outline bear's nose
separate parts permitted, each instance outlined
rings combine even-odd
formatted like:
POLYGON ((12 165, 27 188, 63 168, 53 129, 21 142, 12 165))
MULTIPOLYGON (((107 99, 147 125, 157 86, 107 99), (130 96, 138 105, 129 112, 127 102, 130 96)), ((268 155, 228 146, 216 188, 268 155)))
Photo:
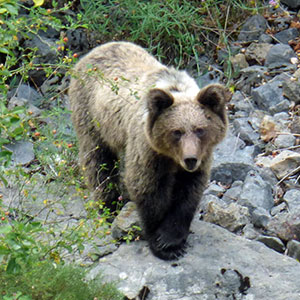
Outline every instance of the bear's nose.
POLYGON ((188 170, 193 170, 195 168, 197 161, 197 159, 192 157, 190 158, 188 158, 184 159, 184 162, 188 170))

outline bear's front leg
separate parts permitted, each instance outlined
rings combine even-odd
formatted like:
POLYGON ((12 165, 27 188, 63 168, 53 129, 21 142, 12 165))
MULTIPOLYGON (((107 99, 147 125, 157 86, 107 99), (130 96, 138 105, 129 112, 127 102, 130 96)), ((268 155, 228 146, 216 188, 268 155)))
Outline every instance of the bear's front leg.
POLYGON ((185 244, 189 231, 190 225, 196 210, 204 189, 207 178, 205 175, 200 172, 194 173, 181 172, 176 175, 172 196, 172 202, 161 223, 149 239, 150 247, 153 253, 160 258, 167 260, 177 259, 185 253, 185 244))

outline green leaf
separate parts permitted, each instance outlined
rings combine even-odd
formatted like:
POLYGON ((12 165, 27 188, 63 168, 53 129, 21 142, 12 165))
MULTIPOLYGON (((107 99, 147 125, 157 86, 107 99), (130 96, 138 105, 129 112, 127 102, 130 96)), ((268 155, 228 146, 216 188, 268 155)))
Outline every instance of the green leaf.
POLYGON ((11 232, 12 231, 12 227, 9 225, 5 225, 7 226, 1 226, 0 229, 0 234, 7 234, 11 232))
POLYGON ((17 127, 13 132, 13 133, 15 136, 20 135, 24 133, 24 129, 21 127, 17 127))
POLYGON ((9 140, 5 138, 1 138, 0 136, 0 146, 4 144, 10 143, 9 142, 9 140))
MULTIPOLYGON (((4 151, 0 151, 0 160, 2 158, 6 158, 11 157, 12 153, 13 152, 6 150, 2 150, 4 151)), ((1 229, 0 232, 1 234, 1 229)))
MULTIPOLYGON (((10 250, 3 246, 0 246, 0 256, 10 254, 10 250)), ((0 261, 1 263, 1 258, 0 261)))
POLYGON ((45 0, 33 0, 34 4, 34 8, 35 7, 43 5, 44 1, 45 0))
MULTIPOLYGON (((6 54, 10 54, 10 51, 8 49, 1 47, 0 50, 0 52, 6 54)), ((0 8, 0 12, 1 14, 1 10, 0 8)))
POLYGON ((15 258, 11 258, 8 263, 6 271, 10 274, 14 274, 18 272, 21 268, 19 264, 17 263, 15 258))

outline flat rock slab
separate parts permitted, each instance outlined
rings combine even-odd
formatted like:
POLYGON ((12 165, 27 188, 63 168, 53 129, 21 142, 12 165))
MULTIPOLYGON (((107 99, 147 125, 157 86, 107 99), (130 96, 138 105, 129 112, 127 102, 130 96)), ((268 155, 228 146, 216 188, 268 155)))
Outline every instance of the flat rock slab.
POLYGON ((222 228, 212 224, 197 220, 192 223, 192 233, 189 238, 189 245, 186 256, 177 261, 166 262, 154 257, 150 252, 146 242, 142 241, 135 242, 128 245, 124 244, 114 253, 101 259, 98 264, 89 275, 89 279, 93 277, 100 272, 107 281, 116 281, 119 289, 130 299, 187 300, 239 299, 252 300, 260 299, 281 300, 287 299, 292 300, 300 300, 300 264, 296 260, 280 254, 255 241, 251 241, 233 234, 222 228))

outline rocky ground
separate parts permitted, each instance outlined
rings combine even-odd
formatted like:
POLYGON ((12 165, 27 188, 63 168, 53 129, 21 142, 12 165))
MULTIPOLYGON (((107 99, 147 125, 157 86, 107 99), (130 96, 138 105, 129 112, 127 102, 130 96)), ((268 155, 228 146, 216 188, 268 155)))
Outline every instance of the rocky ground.
MULTIPOLYGON (((216 148, 210 183, 206 191, 193 224, 186 256, 175 262, 165 262, 153 257, 144 240, 118 246, 109 243, 110 236, 104 241, 99 239, 96 251, 100 259, 90 273, 91 278, 100 272, 109 280, 117 281, 120 289, 129 299, 172 299, 183 300, 206 299, 284 299, 295 300, 300 298, 300 85, 300 58, 299 18, 294 10, 300 7, 300 1, 281 1, 290 7, 260 15, 255 15, 246 20, 236 41, 231 44, 231 59, 226 64, 232 64, 235 90, 228 106, 230 126, 227 138, 216 148)), ((37 203, 25 203, 26 208, 34 215, 41 210, 40 218, 51 218, 65 224, 85 217, 84 200, 73 191, 56 186, 67 205, 58 204, 48 210, 37 203)), ((220 49, 217 64, 206 57, 201 57, 204 70, 210 64, 210 72, 196 78, 202 87, 209 82, 223 82, 224 76, 219 63, 229 54, 220 49)), ((10 106, 26 103, 35 114, 40 113, 38 92, 22 84, 10 100, 10 106)), ((137 223, 137 215, 130 202, 115 221, 112 232, 113 238, 117 238, 133 224, 137 223)), ((31 142, 20 142, 11 146, 15 162, 25 165, 34 159, 35 155, 31 142)), ((20 206, 17 187, 0 188, 6 206, 15 207, 20 206)), ((86 263, 91 261, 88 252, 95 251, 86 240, 86 251, 77 259, 86 263)), ((36 189, 48 198, 57 197, 46 190, 36 189)), ((68 39, 80 43, 80 32, 74 35, 68 39)), ((44 46, 39 45, 44 57, 51 57, 44 46)), ((48 89, 52 83, 47 82, 43 88, 48 89)), ((68 119, 68 131, 72 127, 68 119)))

